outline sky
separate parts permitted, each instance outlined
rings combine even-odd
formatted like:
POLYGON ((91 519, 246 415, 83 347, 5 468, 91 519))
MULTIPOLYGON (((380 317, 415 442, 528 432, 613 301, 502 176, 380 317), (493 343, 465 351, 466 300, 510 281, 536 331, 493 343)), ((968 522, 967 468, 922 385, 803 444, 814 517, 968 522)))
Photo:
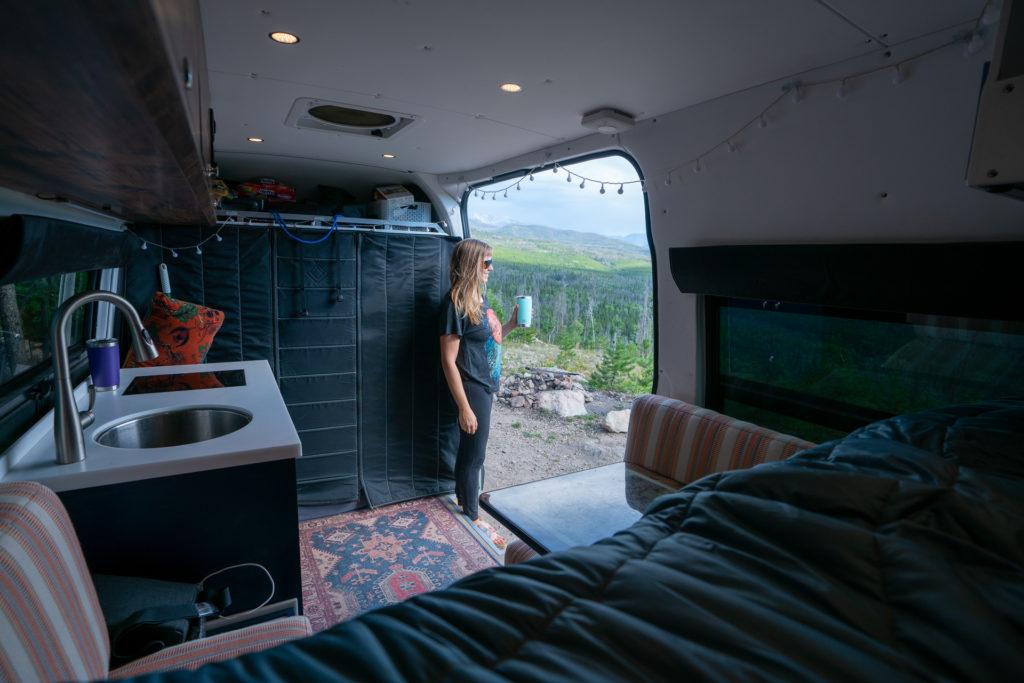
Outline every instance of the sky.
MULTIPOLYGON (((632 165, 625 159, 616 155, 565 166, 572 172, 599 181, 607 181, 605 195, 600 195, 600 182, 586 181, 584 189, 579 188, 580 178, 574 177, 572 182, 566 182, 566 170, 537 172, 532 183, 525 177, 518 192, 513 185, 508 190, 508 199, 498 193, 495 199, 469 196, 467 210, 471 227, 480 222, 496 225, 515 224, 537 224, 557 228, 596 233, 609 236, 619 236, 646 232, 643 196, 639 183, 623 186, 624 194, 618 195, 618 182, 638 180, 638 176, 632 165)), ((479 189, 498 189, 513 184, 514 179, 479 187, 479 189)))

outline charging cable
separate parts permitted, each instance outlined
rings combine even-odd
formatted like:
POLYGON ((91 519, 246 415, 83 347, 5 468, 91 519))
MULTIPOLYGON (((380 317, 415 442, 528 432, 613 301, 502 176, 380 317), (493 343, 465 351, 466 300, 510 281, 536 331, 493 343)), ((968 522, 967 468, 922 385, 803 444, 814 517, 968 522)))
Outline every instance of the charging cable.
POLYGON ((266 575, 269 581, 270 587, 270 591, 267 597, 261 604, 256 607, 246 611, 233 614, 228 616, 235 617, 248 615, 260 609, 269 603, 277 589, 273 578, 270 572, 262 564, 251 562, 247 562, 229 566, 218 570, 209 574, 202 579, 199 583, 200 590, 204 590, 206 580, 232 569, 247 567, 256 567, 262 570, 266 575))

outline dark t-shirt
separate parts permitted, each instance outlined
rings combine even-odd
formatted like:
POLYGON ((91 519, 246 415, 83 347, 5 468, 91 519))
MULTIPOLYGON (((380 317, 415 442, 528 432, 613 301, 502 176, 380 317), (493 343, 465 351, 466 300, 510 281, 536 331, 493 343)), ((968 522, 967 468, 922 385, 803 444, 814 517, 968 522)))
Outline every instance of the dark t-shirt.
POLYGON ((502 326, 495 313, 481 301, 482 316, 479 324, 473 325, 467 316, 460 316, 457 312, 449 292, 442 303, 439 320, 439 332, 441 336, 452 334, 458 335, 461 341, 456 360, 456 365, 463 380, 475 382, 486 388, 492 394, 498 390, 501 367, 502 326))

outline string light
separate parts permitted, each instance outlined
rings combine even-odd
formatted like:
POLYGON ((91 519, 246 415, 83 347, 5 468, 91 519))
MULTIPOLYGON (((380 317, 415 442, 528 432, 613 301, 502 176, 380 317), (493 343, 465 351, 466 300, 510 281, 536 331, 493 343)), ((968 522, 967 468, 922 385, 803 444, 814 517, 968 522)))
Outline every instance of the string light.
POLYGON ((572 180, 572 173, 567 172, 566 182, 571 182, 572 180))
POLYGON ((727 146, 730 153, 735 153, 738 149, 737 145, 731 140, 727 141, 727 146))
POLYGON ((215 232, 215 238, 217 242, 221 242, 224 240, 223 239, 219 233, 219 230, 216 234, 215 232))
POLYGON ((763 129, 767 128, 768 124, 767 120, 764 114, 761 114, 758 120, 758 128, 763 129))
POLYGON ((529 179, 532 183, 534 181, 534 177, 533 173, 530 173, 529 178, 529 179))
POLYGON ((148 243, 145 241, 143 241, 141 247, 142 250, 147 250, 148 248, 148 243))
POLYGON ((891 81, 893 85, 898 85, 902 83, 905 79, 903 71, 900 64, 898 64, 893 67, 893 72, 891 77, 891 81))
POLYGON ((599 192, 602 195, 606 193, 605 186, 604 188, 604 183, 601 183, 601 186, 599 192))
POLYGON ((836 97, 839 99, 844 99, 846 95, 846 87, 847 79, 843 78, 839 83, 836 90, 836 97))
POLYGON ((624 193, 623 184, 620 184, 619 188, 617 192, 620 196, 621 195, 624 193))
POLYGON ((178 258, 178 253, 173 249, 171 249, 171 254, 174 259, 178 258))
POLYGON ((695 174, 699 174, 702 170, 701 159, 698 157, 693 167, 693 171, 695 174))
POLYGON ((585 185, 585 180, 581 180, 579 187, 580 189, 584 189, 585 185))
POLYGON ((196 249, 196 254, 198 255, 202 255, 203 252, 202 251, 201 247, 197 245, 195 249, 196 249))

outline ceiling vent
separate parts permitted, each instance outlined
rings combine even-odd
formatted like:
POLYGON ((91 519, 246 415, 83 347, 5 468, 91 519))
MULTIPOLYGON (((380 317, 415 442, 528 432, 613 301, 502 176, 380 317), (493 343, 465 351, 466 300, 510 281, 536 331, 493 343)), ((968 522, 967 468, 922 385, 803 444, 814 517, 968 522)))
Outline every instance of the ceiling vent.
POLYGON ((632 115, 613 108, 604 108, 585 113, 581 121, 581 125, 605 134, 614 134, 623 132, 632 128, 635 124, 635 120, 632 115))
POLYGON ((357 135, 382 139, 390 139, 416 121, 416 117, 413 115, 309 98, 299 98, 294 103, 285 121, 286 125, 302 129, 308 129, 334 133, 357 135))

